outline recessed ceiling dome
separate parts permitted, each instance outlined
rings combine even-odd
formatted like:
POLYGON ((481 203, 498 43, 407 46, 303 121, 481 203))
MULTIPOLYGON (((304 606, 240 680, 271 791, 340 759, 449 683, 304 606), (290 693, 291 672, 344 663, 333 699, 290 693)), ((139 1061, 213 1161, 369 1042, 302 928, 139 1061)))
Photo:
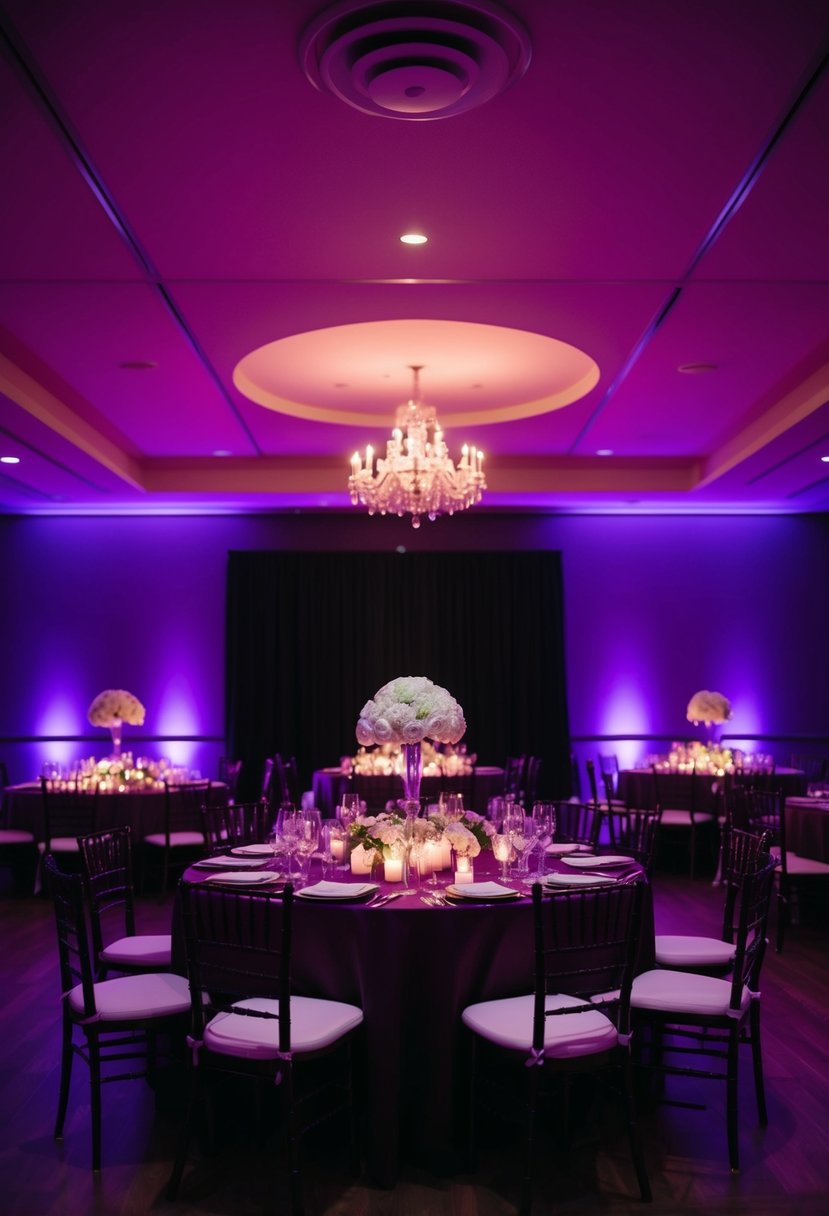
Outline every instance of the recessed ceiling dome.
POLYGON ((410 121, 434 120, 458 114, 483 104, 524 74, 532 57, 529 36, 519 21, 499 6, 486 0, 429 3, 412 0, 387 3, 353 0, 329 7, 306 28, 300 42, 300 59, 307 78, 319 89, 327 91, 364 113, 410 121))

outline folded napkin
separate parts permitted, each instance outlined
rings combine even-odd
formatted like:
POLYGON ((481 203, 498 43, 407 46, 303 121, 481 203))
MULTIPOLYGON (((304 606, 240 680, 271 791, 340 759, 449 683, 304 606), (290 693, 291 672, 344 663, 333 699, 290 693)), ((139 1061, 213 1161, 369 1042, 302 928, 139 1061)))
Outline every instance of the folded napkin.
POLYGON ((553 873, 546 875, 544 881, 545 886, 573 886, 577 887, 586 886, 593 887, 599 885, 613 885, 617 880, 610 876, 598 874, 593 875, 562 873, 553 873))
POLYGON ((545 852, 550 855, 557 856, 561 856, 573 853, 586 853, 590 852, 589 846, 585 846, 577 843, 552 843, 545 847, 545 852))
POLYGON ((271 856, 274 852, 269 844, 262 843, 239 846, 234 848, 230 852, 235 856, 241 857, 262 856, 271 856))
POLYGON ((354 883, 323 880, 313 885, 303 888, 296 893, 304 897, 326 899, 358 899, 378 889, 377 883, 354 883))
POLYGON ((277 881, 277 875, 271 872, 255 871, 242 872, 232 870, 210 874, 204 881, 211 882, 218 882, 223 884, 256 885, 262 885, 277 881))
POLYGON ((575 868, 589 869, 607 867, 615 867, 634 864, 635 859, 629 856, 617 855, 603 855, 599 856, 567 856, 562 858, 562 863, 575 868))
POLYGON ((194 863, 195 868, 218 869, 226 870, 236 868, 249 870, 256 867, 262 867, 265 863, 265 859, 248 858, 229 856, 217 856, 200 860, 194 863))
POLYGON ((485 882, 476 882, 459 885, 451 885, 446 888, 452 895, 458 898, 483 899, 495 899, 515 897, 521 893, 512 888, 507 887, 497 882, 489 881, 485 882))

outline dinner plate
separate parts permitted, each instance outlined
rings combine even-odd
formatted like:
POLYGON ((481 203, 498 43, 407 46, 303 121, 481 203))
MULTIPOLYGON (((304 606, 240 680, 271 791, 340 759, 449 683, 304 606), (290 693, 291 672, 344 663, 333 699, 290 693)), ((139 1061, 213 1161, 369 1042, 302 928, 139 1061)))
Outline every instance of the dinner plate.
POLYGON ((611 867, 634 864, 635 859, 629 856, 617 855, 604 855, 602 856, 562 857, 562 862, 569 866, 580 868, 594 868, 611 867))
POLYGON ((249 857, 268 856, 272 855, 273 851, 270 845, 265 843, 255 843, 236 847, 230 850, 233 856, 244 857, 249 857))
POLYGON ((590 853, 590 847, 577 843, 552 843, 546 847, 545 851, 548 855, 559 856, 575 853, 590 853))
POLYGON ((486 901, 484 902, 507 900, 521 897, 522 892, 504 886, 496 882, 475 882, 466 884, 450 884, 445 889, 447 896, 457 900, 486 901))
POLYGON ((365 899, 378 891, 378 885, 373 883, 342 883, 323 880, 313 885, 296 891, 295 895, 299 898, 304 898, 309 900, 326 901, 353 902, 365 899))
POLYGON ((246 858, 231 856, 215 856, 217 857, 206 858, 193 863, 195 868, 228 870, 237 868, 250 870, 251 868, 262 867, 265 863, 264 859, 246 858))
POLYGON ((278 881, 278 876, 272 872, 251 872, 227 871, 209 875, 205 881, 210 882, 218 882, 222 884, 243 885, 263 885, 278 881))
POLYGON ((558 886, 585 887, 593 887, 601 885, 614 885, 617 880, 610 876, 561 873, 551 873, 545 876, 544 885, 548 887, 558 886))

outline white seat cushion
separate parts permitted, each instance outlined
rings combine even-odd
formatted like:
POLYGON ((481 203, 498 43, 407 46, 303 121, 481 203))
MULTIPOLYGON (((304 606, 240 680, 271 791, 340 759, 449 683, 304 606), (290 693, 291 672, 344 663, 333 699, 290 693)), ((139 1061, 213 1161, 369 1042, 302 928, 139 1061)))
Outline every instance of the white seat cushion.
MULTIPOLYGON (((225 1012, 216 1015, 205 1027, 203 1044, 215 1053, 254 1059, 277 1059, 279 1047, 279 1001, 268 998, 251 998, 236 1003, 234 1007, 266 1011, 274 1016, 265 1018, 225 1012)), ((332 1045, 362 1022, 364 1013, 358 1007, 335 1001, 295 996, 291 996, 291 1049, 294 1054, 321 1050, 332 1045)))
POLYGON ((789 875, 808 875, 825 876, 829 875, 829 864, 810 858, 806 858, 787 850, 786 857, 786 870, 789 875))
MULTIPOLYGON (((664 826, 691 826, 692 822, 691 814, 689 810, 681 809, 667 809, 662 812, 661 823, 664 826)), ((711 814, 703 813, 695 813, 693 821, 696 825, 712 821, 713 817, 711 814)))
POLYGON ((171 935, 135 935, 121 938, 108 944, 102 951, 100 957, 103 962, 114 964, 123 963, 132 965, 141 964, 158 968, 169 967, 171 962, 171 935))
MULTIPOLYGON (((49 851, 53 853, 78 853, 79 850, 76 837, 52 837, 49 847, 49 851)), ((38 843, 38 850, 43 854, 46 850, 46 844, 42 841, 38 843)))
MULTIPOLYGON (((101 981, 94 985, 98 1021, 138 1020, 187 1012, 190 1008, 189 986, 185 977, 170 973, 146 973, 101 981)), ((68 994, 70 1009, 79 1016, 83 1015, 83 995, 82 986, 78 985, 68 994)))
MULTIPOLYGON (((635 978, 632 987, 631 1006, 636 1009, 663 1011, 678 1014, 724 1016, 728 1008, 732 986, 730 980, 666 969, 658 969, 645 972, 635 978)), ((741 1001, 741 1013, 746 1011, 750 1001, 749 991, 744 986, 741 1001)))
MULTIPOLYGON (((181 831, 170 833, 170 847, 198 847, 203 846, 205 842, 203 834, 199 832, 181 831)), ((166 847, 166 838, 164 833, 157 833, 143 837, 144 843, 154 846, 166 847)))
POLYGON ((0 846, 9 845, 32 843, 34 839, 33 834, 24 830, 14 829, 2 829, 0 832, 0 846))
MULTIPOLYGON (((462 1021, 472 1031, 496 1045, 509 1049, 530 1052, 532 1041, 534 996, 529 995, 484 1002, 467 1007, 462 1013, 462 1021)), ((551 1058, 567 1058, 601 1053, 618 1045, 618 1034, 612 1022, 601 1011, 589 1011, 547 1018, 545 1026, 545 1055, 551 1058)), ((562 994, 546 996, 545 1009, 573 1008, 585 1004, 582 1000, 562 994)))
POLYGON ((657 935, 655 941, 655 956, 657 964, 664 967, 724 966, 733 961, 736 952, 733 944, 714 938, 705 936, 657 935))

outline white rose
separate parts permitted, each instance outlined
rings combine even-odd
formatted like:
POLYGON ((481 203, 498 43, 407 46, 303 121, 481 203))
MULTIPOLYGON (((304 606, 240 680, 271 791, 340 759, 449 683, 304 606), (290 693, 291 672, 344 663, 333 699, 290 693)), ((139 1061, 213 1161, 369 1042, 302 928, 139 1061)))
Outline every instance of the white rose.
POLYGON ((357 724, 356 731, 356 736, 359 743, 363 746, 371 746, 376 742, 375 735, 371 723, 367 720, 361 717, 357 724))
POLYGON ((382 743, 391 739, 392 735, 392 729, 387 719, 383 717, 378 717, 374 723, 373 729, 375 738, 378 743, 382 743))
POLYGON ((423 730, 423 724, 414 719, 412 719, 404 725, 401 737, 403 742, 409 744, 414 744, 422 741, 424 733, 423 730))

